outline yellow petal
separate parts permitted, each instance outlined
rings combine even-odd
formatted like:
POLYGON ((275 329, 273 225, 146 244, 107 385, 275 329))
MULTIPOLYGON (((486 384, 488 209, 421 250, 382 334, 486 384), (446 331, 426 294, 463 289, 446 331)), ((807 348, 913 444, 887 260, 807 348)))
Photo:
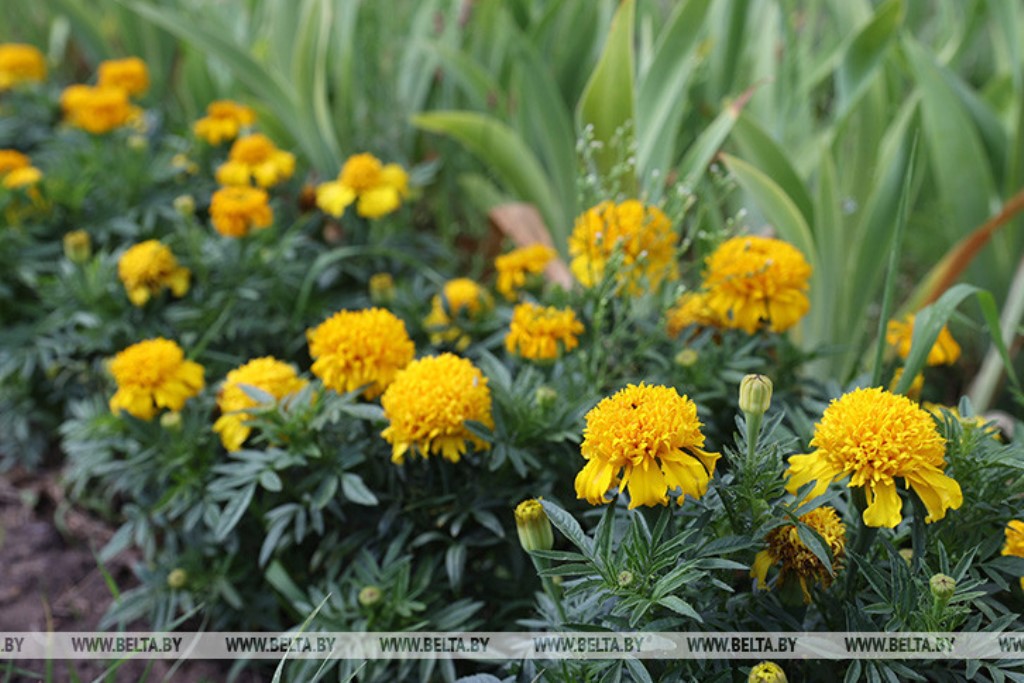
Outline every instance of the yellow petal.
POLYGON ((806 500, 812 499, 825 493, 829 485, 842 471, 836 468, 822 455, 817 451, 807 455, 794 455, 789 458, 789 467, 784 475, 788 478, 786 489, 789 493, 794 494, 804 485, 812 481, 817 483, 808 495, 806 500))
POLYGON ((763 589, 767 589, 767 574, 769 569, 775 563, 771 554, 768 550, 762 550, 756 554, 750 573, 751 577, 755 578, 757 587, 763 589))
POLYGON ((346 207, 355 201, 356 193, 350 188, 336 181, 331 181, 317 186, 316 195, 317 206, 324 212, 337 218, 343 214, 346 207))
POLYGON ((628 491, 630 499, 629 509, 633 509, 641 505, 650 506, 667 504, 667 485, 663 474, 656 464, 649 460, 645 460, 641 465, 627 465, 622 487, 628 491))
POLYGON ((616 468, 606 461, 595 458, 588 461, 587 465, 579 472, 575 480, 575 487, 577 494, 577 499, 586 499, 590 504, 595 505, 603 504, 609 501, 604 497, 613 484, 613 479, 616 468))
POLYGON ((901 516, 902 502, 896 490, 895 484, 891 479, 887 480, 881 480, 865 486, 865 490, 868 500, 868 505, 863 514, 863 520, 867 526, 893 528, 899 524, 902 518, 901 516))
POLYGON ((221 165, 216 172, 216 181, 222 185, 229 186, 239 186, 248 185, 250 180, 250 170, 248 166, 239 162, 229 161, 221 165))
POLYGON ((705 494, 710 478, 704 466, 694 458, 687 456, 680 459, 663 459, 661 464, 664 477, 668 487, 674 489, 678 487, 684 495, 688 495, 694 498, 700 498, 705 494))
POLYGON ((913 473, 906 475, 905 479, 924 504, 928 512, 925 521, 930 523, 942 519, 945 515, 947 509, 957 509, 963 504, 963 496, 959 483, 938 470, 926 469, 920 469, 913 473))

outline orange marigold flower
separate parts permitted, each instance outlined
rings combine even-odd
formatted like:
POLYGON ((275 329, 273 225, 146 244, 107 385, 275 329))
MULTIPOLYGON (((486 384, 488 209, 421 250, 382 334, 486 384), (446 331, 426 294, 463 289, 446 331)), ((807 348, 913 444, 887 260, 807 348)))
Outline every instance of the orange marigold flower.
POLYGON ((106 86, 71 85, 64 90, 61 97, 61 104, 67 124, 81 128, 92 134, 103 134, 132 123, 140 118, 141 110, 130 103, 127 92, 121 88, 106 86))
POLYGON ((345 163, 336 180, 326 182, 318 186, 316 191, 318 208, 337 218, 342 216, 346 208, 355 201, 357 214, 365 218, 376 219, 395 211, 408 192, 408 177, 404 169, 396 164, 382 164, 380 160, 368 153, 352 155, 345 163))
POLYGON ((133 246, 124 252, 118 263, 118 274, 132 303, 136 306, 142 306, 165 288, 169 288, 175 297, 182 297, 187 293, 190 283, 190 270, 179 265, 176 258, 168 247, 157 240, 148 240, 133 246))
POLYGON ((311 370, 329 388, 342 393, 365 387, 363 394, 367 399, 376 398, 391 384, 398 372, 414 359, 415 347, 408 335, 404 322, 386 309, 371 308, 357 311, 340 311, 307 333, 310 356, 315 360, 311 370))
POLYGON ((235 139, 243 129, 250 127, 255 123, 256 116, 252 108, 230 100, 218 100, 209 104, 206 109, 207 115, 193 123, 193 131, 195 135, 212 145, 218 145, 226 141, 235 139))
POLYGON ((144 61, 137 57, 127 57, 129 58, 102 61, 98 68, 98 79, 97 84, 102 87, 113 87, 122 89, 130 96, 139 96, 143 94, 149 89, 150 81, 148 69, 144 61))
POLYGON ((469 419, 493 428, 491 396, 486 377, 468 360, 448 353, 415 360, 398 374, 381 398, 385 415, 391 424, 381 434, 392 446, 392 462, 403 465, 406 452, 419 453, 423 458, 438 453, 451 462, 458 462, 466 450, 466 442, 470 442, 477 450, 489 449, 489 444, 472 433, 464 424, 469 419))
POLYGON ((532 360, 552 360, 558 358, 561 352, 571 351, 578 346, 578 336, 584 332, 584 327, 571 309, 559 309, 552 307, 543 307, 529 302, 515 306, 509 332, 505 341, 506 349, 511 353, 517 353, 524 358, 532 360))
POLYGON ((774 528, 766 538, 768 547, 757 554, 751 569, 751 576, 755 577, 760 588, 766 587, 767 574, 771 565, 782 564, 778 582, 785 583, 792 574, 798 579, 806 602, 810 602, 809 582, 816 582, 828 587, 831 583, 834 574, 840 570, 845 556, 845 528, 834 508, 825 505, 801 516, 799 520, 819 534, 828 546, 832 555, 832 567, 828 569, 800 539, 796 525, 786 525, 774 528))
POLYGON ((668 491, 680 489, 678 501, 681 505, 686 494, 698 499, 704 495, 720 454, 706 452, 695 405, 688 397, 679 395, 674 387, 639 384, 630 385, 602 401, 587 414, 581 453, 588 462, 575 479, 577 497, 596 505, 608 502, 604 496, 617 485, 630 496, 629 508, 666 504, 668 491))
POLYGON ((213 424, 213 430, 219 435, 226 450, 235 451, 240 449, 253 430, 246 422, 252 417, 245 411, 258 406, 260 402, 247 393, 244 387, 255 388, 278 400, 302 390, 309 381, 298 376, 294 366, 271 357, 261 357, 253 360, 229 372, 218 394, 217 403, 222 415, 213 424))
POLYGON ((222 235, 230 237, 245 237, 251 230, 269 227, 273 221, 273 214, 268 202, 269 198, 265 190, 244 186, 224 187, 216 191, 211 198, 210 215, 214 228, 222 235))
POLYGON ((571 270, 579 282, 586 287, 593 287, 602 280, 610 261, 619 253, 621 262, 615 275, 617 280, 631 294, 641 294, 646 288, 655 289, 666 279, 673 280, 678 278, 675 249, 677 237, 667 216, 658 207, 648 206, 637 200, 628 200, 617 204, 607 200, 590 209, 577 219, 572 233, 569 238, 569 252, 572 257, 571 270))
POLYGON ((790 456, 787 488, 792 494, 809 482, 816 482, 808 497, 823 495, 830 482, 850 476, 849 486, 863 487, 868 501, 863 517, 865 524, 875 527, 896 527, 901 520, 902 503, 896 488, 895 478, 900 477, 915 491, 927 509, 926 523, 944 518, 947 509, 958 509, 964 500, 959 484, 944 473, 945 442, 938 432, 931 415, 906 397, 876 388, 856 389, 833 401, 824 412, 810 445, 816 449, 811 454, 790 456))
POLYGON ((39 49, 32 45, 16 43, 0 44, 0 92, 10 89, 22 83, 41 82, 46 78, 47 69, 44 55, 39 49))
POLYGON ((227 161, 218 168, 216 174, 217 181, 223 185, 234 186, 249 185, 252 179, 261 187, 267 188, 289 179, 294 174, 295 158, 291 153, 278 149, 269 138, 261 134, 252 134, 236 140, 233 144, 227 161))
MULTIPOLYGON (((933 346, 929 351, 926 361, 928 366, 945 365, 952 365, 960 358, 961 348, 949 331, 948 326, 943 326, 933 346)), ((915 315, 907 314, 902 321, 890 320, 887 327, 886 340, 889 345, 895 346, 900 358, 905 359, 909 356, 912 341, 915 315)))
POLYGON ((185 359, 182 349, 173 341, 162 338, 156 338, 137 343, 119 352, 109 364, 109 369, 119 387, 109 402, 110 410, 116 414, 124 411, 142 420, 151 420, 162 407, 179 412, 188 399, 197 395, 204 387, 203 367, 197 363, 185 359))
POLYGON ((510 302, 515 299, 519 290, 526 287, 528 275, 539 275, 552 260, 556 258, 557 253, 552 247, 538 243, 516 249, 495 259, 495 266, 497 273, 496 289, 510 302))
POLYGON ((471 340, 461 323, 477 320, 493 307, 493 300, 490 294, 476 282, 467 278, 458 278, 448 281, 444 286, 441 294, 433 297, 430 312, 424 320, 424 324, 430 334, 430 340, 433 345, 452 344, 461 351, 467 347, 471 340))

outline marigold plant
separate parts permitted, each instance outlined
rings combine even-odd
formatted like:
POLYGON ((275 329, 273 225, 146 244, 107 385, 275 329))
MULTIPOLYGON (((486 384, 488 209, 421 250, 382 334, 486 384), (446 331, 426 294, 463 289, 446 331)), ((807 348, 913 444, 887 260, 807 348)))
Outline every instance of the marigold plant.
POLYGON ((584 327, 570 308, 562 309, 540 306, 529 301, 515 306, 509 331, 504 342, 507 350, 529 360, 550 360, 558 358, 561 353, 570 351, 578 347, 578 338, 584 331, 584 327))
POLYGON ((812 269, 801 252, 791 245, 778 239, 756 236, 740 236, 729 239, 721 245, 707 258, 703 285, 707 293, 706 304, 724 327, 742 329, 751 335, 764 326, 774 332, 783 332, 794 326, 809 310, 810 304, 807 294, 812 269))
POLYGON ((415 349, 403 321, 386 309, 371 308, 357 311, 340 311, 307 333, 310 355, 314 360, 312 371, 327 387, 339 392, 346 392, 365 387, 363 394, 367 399, 376 398, 391 384, 398 372, 414 359, 415 349))
POLYGON ((676 248, 677 237, 667 216, 657 207, 645 205, 637 200, 628 200, 617 204, 607 200, 588 210, 577 219, 569 240, 569 252, 572 257, 570 267, 577 280, 585 287, 593 287, 603 279, 609 262, 617 253, 621 254, 621 264, 615 278, 631 295, 644 292, 644 285, 655 290, 663 281, 677 279, 676 248))
POLYGON ((226 450, 231 451, 239 450, 253 431, 247 423, 251 416, 245 411, 259 404, 243 387, 252 387, 268 394, 278 400, 303 389, 309 381, 298 376, 294 366, 271 357, 263 357, 252 360, 229 372, 218 393, 217 404, 221 414, 214 424, 213 429, 219 436, 226 450))
POLYGON ((382 164, 380 160, 367 152, 350 157, 345 163, 337 179, 320 184, 316 191, 317 206, 326 213, 335 217, 341 217, 348 206, 355 202, 357 214, 365 218, 375 219, 391 213, 398 209, 408 192, 408 177, 404 169, 398 164, 382 164))
POLYGON ((10 89, 22 83, 41 82, 46 78, 47 71, 45 58, 42 52, 33 45, 17 43, 0 44, 0 92, 10 89))
MULTIPOLYGON (((960 358, 961 348, 952 335, 947 326, 943 326, 934 344, 927 355, 926 364, 931 366, 944 365, 952 365, 960 358)), ((889 345, 895 347, 900 358, 905 359, 909 356, 912 341, 915 317, 913 314, 908 314, 901 320, 890 320, 887 327, 886 340, 889 345)))
POLYGON ((907 398, 878 388, 867 388, 854 390, 833 401, 824 412, 810 445, 816 449, 811 454, 790 456, 787 488, 792 494, 809 482, 815 482, 809 497, 821 496, 832 481, 850 476, 849 486, 863 487, 868 503, 863 513, 864 524, 875 527, 895 527, 901 520, 902 502, 897 492, 895 478, 900 477, 913 489, 927 509, 926 523, 942 519, 948 509, 958 509, 964 500, 959 484, 944 473, 945 442, 937 431, 931 415, 907 398))
POLYGON ((117 354, 109 364, 109 369, 118 386, 116 393, 109 399, 109 408, 115 415, 123 411, 143 420, 151 420, 161 408, 166 408, 175 411, 180 411, 188 399, 198 395, 205 385, 203 367, 197 363, 185 359, 183 351, 176 342, 163 338, 156 338, 143 341, 128 347, 117 354))
POLYGON ((629 509, 668 503, 668 491, 679 489, 678 503, 682 504, 685 494, 698 499, 704 495, 720 454, 704 451, 704 440, 695 405, 687 396, 680 396, 674 387, 641 384, 628 386, 610 397, 605 398, 587 414, 581 452, 587 463, 577 476, 575 482, 577 497, 595 505, 607 503, 606 495, 615 485, 630 495, 629 509))
POLYGON ((792 575, 798 580, 805 602, 810 602, 809 584, 818 583, 826 587, 830 585, 834 575, 842 566, 845 555, 845 528, 834 508, 825 506, 810 511, 799 518, 801 522, 819 534, 830 550, 832 557, 832 567, 828 568, 821 561, 800 539, 796 525, 786 525, 774 528, 766 538, 768 547, 757 554, 750 572, 761 588, 767 587, 767 573, 772 566, 780 564, 779 583, 783 585, 792 575))
POLYGON ((539 275, 552 260, 556 258, 557 253, 552 247, 539 243, 516 249, 495 259, 495 268, 497 272, 497 278, 496 287, 505 299, 511 301, 515 299, 519 291, 526 286, 528 275, 539 275))
POLYGON ((219 145, 223 142, 236 139, 241 131, 255 124, 256 116, 254 110, 248 106, 229 100, 218 100, 210 103, 207 107, 205 116, 197 120, 193 125, 193 131, 195 135, 212 145, 219 145))
POLYGON ((491 446, 468 429, 464 423, 470 419, 493 429, 492 400, 487 378, 469 360, 447 353, 415 360, 398 374, 383 395, 381 401, 389 425, 381 434, 392 447, 392 461, 402 465, 407 452, 418 453, 424 458, 437 453, 452 462, 459 462, 469 443, 477 450, 487 450, 491 446))
POLYGON ((183 297, 189 289, 191 273, 189 269, 179 265, 177 260, 169 248, 157 240, 148 240, 130 247, 121 257, 118 263, 118 274, 132 303, 136 306, 142 306, 164 289, 169 288, 175 297, 183 297))
POLYGON ((273 221, 273 213, 268 203, 269 199, 268 194, 262 189, 245 186, 233 186, 219 189, 212 195, 210 207, 211 221, 214 227, 221 235, 229 237, 245 237, 251 230, 269 227, 273 221))
POLYGON ((98 75, 97 84, 102 87, 111 87, 123 89, 130 97, 137 97, 143 94, 149 89, 150 81, 148 69, 144 61, 137 57, 129 57, 122 59, 108 60, 101 62, 98 68, 98 75))

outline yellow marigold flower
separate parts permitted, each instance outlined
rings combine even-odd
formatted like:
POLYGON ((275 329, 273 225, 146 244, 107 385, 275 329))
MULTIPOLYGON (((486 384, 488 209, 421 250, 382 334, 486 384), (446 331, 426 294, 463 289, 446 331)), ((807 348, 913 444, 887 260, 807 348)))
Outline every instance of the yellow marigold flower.
POLYGON ((251 416, 244 411, 259 405, 258 401, 253 398, 244 390, 243 386, 256 388, 272 396, 276 401, 303 389, 309 381, 298 376, 294 367, 272 357, 261 357, 253 360, 229 372, 217 396, 217 403, 222 415, 213 424, 213 430, 219 435, 226 450, 231 451, 239 450, 251 433, 251 428, 246 424, 251 416))
POLYGON ((212 145, 218 145, 223 142, 237 138, 242 129, 248 128, 254 124, 256 117, 252 108, 230 100, 217 100, 208 105, 206 111, 207 115, 193 123, 193 131, 195 135, 212 145))
POLYGON ((818 582, 827 588, 831 583, 833 574, 840 570, 845 554, 845 527, 833 507, 825 506, 810 511, 800 517, 800 521, 818 533, 829 547, 832 555, 832 574, 811 550, 806 547, 799 537, 796 525, 786 525, 774 528, 766 538, 768 547, 756 555, 751 571, 751 576, 755 577, 759 586, 763 588, 767 586, 766 580, 769 567, 781 563, 779 579, 781 585, 793 574, 799 581, 805 602, 810 602, 809 582, 818 582))
POLYGON ((180 266, 169 248, 157 240, 148 240, 130 247, 120 258, 118 264, 118 274, 132 303, 136 306, 141 306, 147 303, 151 297, 157 295, 165 288, 169 288, 175 297, 182 297, 189 289, 191 273, 188 268, 180 266))
POLYGON ((674 306, 666 314, 666 328, 670 337, 675 338, 685 329, 690 326, 698 326, 702 327, 717 326, 719 321, 715 313, 708 305, 706 293, 690 291, 683 294, 676 301, 674 306))
POLYGON ((289 179, 294 174, 295 158, 291 153, 278 149, 269 138, 261 134, 253 134, 237 139, 233 144, 227 161, 217 169, 216 178, 219 183, 230 186, 249 185, 252 179, 261 187, 267 188, 289 179))
POLYGON ((461 320, 476 320, 493 307, 493 300, 490 294, 476 282, 467 278, 457 278, 447 282, 444 286, 441 294, 433 296, 431 310, 424 320, 424 324, 430 334, 431 343, 437 345, 445 343, 454 344, 459 351, 463 350, 470 344, 470 338, 459 324, 461 320))
POLYGON ((655 290, 664 280, 678 278, 675 249, 677 237, 667 216, 658 207, 648 206, 637 200, 628 200, 618 204, 606 200, 590 209, 577 219, 572 233, 569 238, 569 252, 572 257, 571 270, 579 282, 586 287, 593 287, 603 279, 609 261, 617 252, 621 252, 622 263, 615 277, 631 295, 643 293, 644 285, 655 290))
POLYGON ((12 171, 22 168, 28 167, 32 165, 31 159, 27 155, 12 149, 0 149, 0 176, 3 176, 12 171))
POLYGON ((901 477, 916 492, 928 511, 925 521, 931 522, 944 518, 947 509, 959 509, 963 499, 959 484, 944 473, 945 444, 930 415, 907 398, 876 388, 864 388, 848 393, 831 403, 816 426, 811 445, 816 450, 810 454, 790 456, 787 488, 792 494, 809 482, 817 482, 809 494, 811 498, 822 495, 832 481, 850 476, 849 486, 864 487, 868 503, 862 517, 866 525, 876 527, 895 527, 901 520, 902 503, 896 488, 895 477, 901 477))
POLYGON ((119 387, 109 402, 110 410, 116 414, 124 411, 142 420, 151 420, 162 407, 179 412, 188 399, 197 395, 204 387, 203 367, 197 363, 185 359, 182 349, 173 341, 162 338, 156 338, 137 343, 119 352, 109 364, 109 368, 119 387))
POLYGON ((4 174, 2 183, 4 188, 13 190, 25 188, 36 184, 42 180, 43 176, 42 172, 37 168, 33 166, 28 166, 12 170, 5 175, 4 174))
POLYGON ((402 167, 396 164, 383 165, 379 159, 368 153, 352 155, 345 163, 336 180, 325 182, 317 187, 317 206, 324 212, 337 218, 342 216, 348 206, 355 202, 357 214, 365 218, 375 219, 396 211, 408 191, 408 176, 402 167))
POLYGON ((584 332, 584 327, 570 308, 560 309, 552 307, 543 307, 529 302, 515 306, 509 332, 505 341, 506 349, 511 353, 517 353, 524 358, 531 360, 550 360, 558 358, 561 352, 571 351, 578 346, 578 336, 584 332))
POLYGON ((787 683, 787 678, 782 668, 776 663, 770 661, 766 661, 758 664, 751 669, 748 678, 748 683, 787 683))
POLYGON ((552 247, 538 243, 516 249, 495 259, 495 267, 497 271, 497 279, 496 288, 507 300, 511 301, 515 299, 518 291, 526 286, 528 275, 539 275, 552 260, 557 257, 557 253, 552 247))
POLYGON ((129 58, 102 61, 98 68, 98 85, 102 87, 113 87, 122 89, 130 96, 139 96, 143 94, 149 89, 150 81, 148 69, 144 61, 137 57, 127 57, 129 58))
MULTIPOLYGON (((947 326, 943 326, 934 345, 929 351, 926 361, 928 366, 945 365, 952 365, 960 358, 961 348, 949 331, 947 326)), ((902 321, 890 320, 887 327, 886 340, 889 345, 895 346, 900 358, 906 359, 910 352, 915 316, 909 313, 902 321)))
POLYGON ((587 463, 575 479, 576 496, 594 505, 607 503, 606 493, 616 485, 630 496, 629 509, 668 503, 667 491, 678 488, 681 492, 677 502, 681 505, 686 494, 698 499, 704 495, 720 454, 706 452, 695 405, 688 397, 679 395, 674 387, 640 384, 630 385, 598 403, 587 415, 581 452, 587 463), (620 483, 619 472, 624 471, 620 483))
POLYGON ((742 236, 728 239, 707 258, 704 286, 707 291, 707 305, 715 314, 723 326, 742 329, 751 335, 764 325, 775 332, 782 332, 792 327, 808 312, 810 304, 806 293, 812 270, 801 252, 786 242, 777 239, 755 236, 742 236))
POLYGON ((490 445, 465 428, 465 421, 472 420, 493 428, 492 401, 487 378, 468 360, 448 353, 415 360, 398 374, 383 395, 381 400, 385 415, 391 424, 381 434, 392 446, 392 462, 403 465, 406 452, 419 453, 423 458, 438 453, 451 462, 458 462, 465 452, 467 440, 478 450, 490 449, 490 445))
POLYGON ((118 87, 100 86, 72 85, 65 89, 61 97, 61 103, 66 122, 72 125, 83 129, 90 133, 99 135, 129 124, 141 117, 141 110, 130 103, 127 92, 118 87))
POLYGON ((43 81, 46 77, 47 69, 44 55, 39 49, 32 45, 16 43, 0 44, 0 93, 22 83, 43 81))
POLYGON ((355 311, 340 311, 307 333, 310 357, 314 359, 312 371, 329 388, 342 393, 365 387, 363 394, 367 399, 376 398, 391 384, 398 372, 413 360, 415 353, 414 345, 408 335, 404 322, 388 311, 379 307, 355 311))
POLYGON ((230 237, 245 237, 252 229, 262 229, 270 226, 273 221, 273 214, 268 202, 268 196, 265 190, 244 186, 224 187, 216 191, 211 198, 210 215, 214 228, 222 235, 230 237))
MULTIPOLYGON (((1024 521, 1018 520, 1011 520, 1007 525, 1005 529, 1005 543, 1003 548, 1001 554, 1005 556, 1024 557, 1024 521)), ((1023 591, 1024 589, 1024 577, 1022 577, 1019 582, 1023 591)))

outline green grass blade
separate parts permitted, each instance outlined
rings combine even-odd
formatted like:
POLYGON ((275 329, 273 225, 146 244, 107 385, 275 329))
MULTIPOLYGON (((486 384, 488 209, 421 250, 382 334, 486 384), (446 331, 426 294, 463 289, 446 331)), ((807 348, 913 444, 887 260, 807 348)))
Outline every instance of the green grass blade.
POLYGON ((736 145, 741 156, 769 176, 787 194, 797 207, 809 226, 815 226, 814 206, 805 183, 799 176, 790 160, 779 144, 773 139, 760 123, 746 112, 739 116, 732 131, 731 141, 736 145))
POLYGON ((853 107, 865 91, 880 64, 886 55, 893 39, 899 31, 905 14, 902 0, 887 0, 878 8, 870 22, 861 29, 850 43, 836 72, 836 87, 838 99, 836 118, 841 120, 853 107))

